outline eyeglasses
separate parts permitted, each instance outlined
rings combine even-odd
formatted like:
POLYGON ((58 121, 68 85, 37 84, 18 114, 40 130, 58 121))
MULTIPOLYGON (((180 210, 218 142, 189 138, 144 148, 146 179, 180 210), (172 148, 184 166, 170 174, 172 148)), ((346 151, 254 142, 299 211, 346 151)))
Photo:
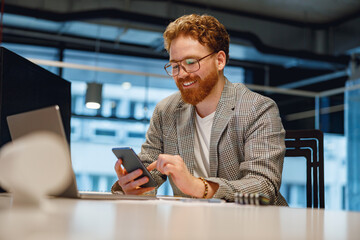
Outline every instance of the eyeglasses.
POLYGON ((174 77, 178 75, 180 71, 180 66, 185 72, 190 73, 192 73, 198 71, 200 68, 200 61, 213 54, 217 52, 213 52, 199 59, 194 58, 190 58, 184 59, 180 61, 175 62, 171 62, 167 63, 164 67, 165 70, 169 76, 174 77))

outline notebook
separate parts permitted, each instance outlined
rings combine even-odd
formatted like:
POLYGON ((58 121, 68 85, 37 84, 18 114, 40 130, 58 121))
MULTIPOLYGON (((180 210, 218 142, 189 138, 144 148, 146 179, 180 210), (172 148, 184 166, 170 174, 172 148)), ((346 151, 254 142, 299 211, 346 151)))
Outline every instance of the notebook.
MULTIPOLYGON (((13 115, 7 117, 7 120, 12 140, 15 140, 30 133, 38 131, 48 131, 54 133, 58 135, 66 141, 66 137, 61 118, 60 110, 59 106, 56 105, 48 107, 13 115)), ((113 194, 109 192, 88 192, 78 191, 75 174, 73 168, 71 167, 72 175, 71 183, 62 194, 57 195, 57 197, 75 198, 90 199, 117 199, 140 200, 146 200, 157 199, 157 196, 139 195, 141 196, 133 195, 127 195, 113 194)), ((72 166, 71 162, 71 158, 69 155, 70 167, 72 166)))

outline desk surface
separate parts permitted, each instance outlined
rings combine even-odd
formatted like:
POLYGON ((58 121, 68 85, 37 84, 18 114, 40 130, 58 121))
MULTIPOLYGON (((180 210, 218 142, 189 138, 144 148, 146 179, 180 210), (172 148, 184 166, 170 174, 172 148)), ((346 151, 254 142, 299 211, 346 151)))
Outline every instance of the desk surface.
POLYGON ((86 200, 64 199, 48 199, 41 209, 28 208, 11 206, 4 197, 0 197, 0 225, 0 239, 35 239, 39 240, 76 239, 164 239, 179 239, 183 240, 192 239, 263 239, 267 240, 274 239, 314 239, 318 240, 325 239, 359 239, 360 233, 360 213, 356 212, 334 211, 307 209, 293 209, 286 207, 280 207, 268 206, 264 207, 248 206, 243 206, 230 203, 193 203, 164 200, 86 200))

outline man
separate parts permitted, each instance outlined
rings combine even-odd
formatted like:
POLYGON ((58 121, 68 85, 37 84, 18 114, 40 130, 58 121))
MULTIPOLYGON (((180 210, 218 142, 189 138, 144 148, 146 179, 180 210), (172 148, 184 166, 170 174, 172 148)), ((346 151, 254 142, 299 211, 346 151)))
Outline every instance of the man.
MULTIPOLYGON (((143 145, 139 157, 151 172, 159 186, 169 177, 173 189, 174 195, 201 198, 219 198, 234 202, 234 193, 261 193, 269 196, 271 204, 280 205, 288 205, 279 192, 285 149, 284 138, 285 132, 282 126, 277 106, 272 100, 251 91, 242 84, 231 84, 224 75, 224 68, 229 58, 229 36, 224 26, 213 17, 205 15, 200 16, 193 14, 180 17, 169 25, 164 33, 165 47, 170 57, 169 63, 165 65, 165 69, 169 75, 173 77, 180 91, 170 96, 158 103, 154 111, 146 137, 146 141, 143 145)), ((145 177, 137 179, 143 172, 139 169, 128 174, 121 166, 121 159, 114 165, 119 180, 112 186, 112 192, 121 191, 126 194, 142 194, 155 189, 140 187, 149 180, 145 177)))

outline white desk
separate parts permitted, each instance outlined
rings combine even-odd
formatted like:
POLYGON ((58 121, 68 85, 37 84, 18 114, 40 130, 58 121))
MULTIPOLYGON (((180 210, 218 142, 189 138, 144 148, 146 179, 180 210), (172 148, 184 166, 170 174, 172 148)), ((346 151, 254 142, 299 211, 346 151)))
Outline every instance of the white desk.
POLYGON ((18 208, 9 206, 9 200, 0 203, 0 240, 27 239, 45 240, 76 239, 134 239, 138 240, 149 239, 179 239, 183 240, 192 239, 244 239, 286 240, 301 239, 334 239, 338 240, 351 239, 360 239, 360 212, 329 211, 306 209, 293 209, 286 207, 266 207, 244 206, 227 203, 193 203, 159 200, 143 201, 115 200, 107 201, 60 199, 49 199, 43 209, 18 208))

